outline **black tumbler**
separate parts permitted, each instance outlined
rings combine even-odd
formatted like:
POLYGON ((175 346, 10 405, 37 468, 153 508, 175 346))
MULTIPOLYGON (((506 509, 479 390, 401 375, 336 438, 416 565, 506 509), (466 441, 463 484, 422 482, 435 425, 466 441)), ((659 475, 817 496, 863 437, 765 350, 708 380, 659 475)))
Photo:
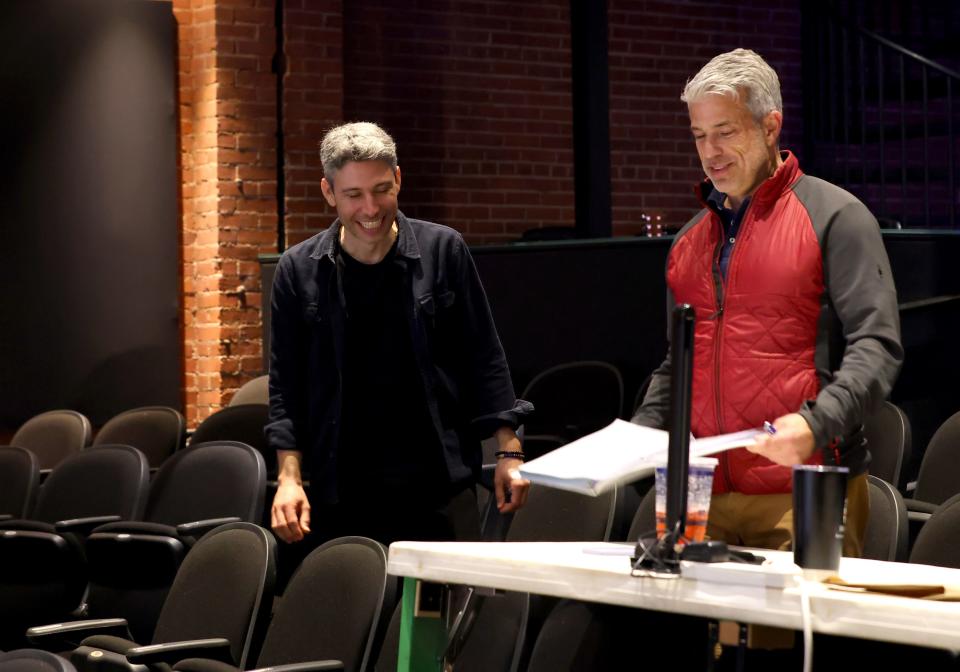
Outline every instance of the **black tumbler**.
POLYGON ((846 487, 849 469, 845 467, 806 465, 795 465, 793 469, 793 490, 794 562, 801 568, 831 570, 835 571, 839 568, 844 532, 845 504, 846 487))

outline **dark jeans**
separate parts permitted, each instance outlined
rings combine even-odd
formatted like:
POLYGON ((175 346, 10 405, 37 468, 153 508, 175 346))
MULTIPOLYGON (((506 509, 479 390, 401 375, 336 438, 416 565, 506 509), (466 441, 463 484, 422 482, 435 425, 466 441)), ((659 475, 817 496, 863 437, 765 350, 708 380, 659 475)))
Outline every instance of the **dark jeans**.
POLYGON ((475 541, 480 540, 479 513, 475 488, 471 484, 454 488, 446 502, 430 505, 418 502, 416 497, 405 498, 399 495, 391 497, 377 496, 376 488, 371 488, 369 498, 355 502, 314 506, 311 511, 311 532, 301 541, 290 545, 278 540, 278 561, 277 594, 281 594, 294 570, 308 554, 328 540, 344 536, 362 536, 374 539, 386 545, 396 541, 475 541))

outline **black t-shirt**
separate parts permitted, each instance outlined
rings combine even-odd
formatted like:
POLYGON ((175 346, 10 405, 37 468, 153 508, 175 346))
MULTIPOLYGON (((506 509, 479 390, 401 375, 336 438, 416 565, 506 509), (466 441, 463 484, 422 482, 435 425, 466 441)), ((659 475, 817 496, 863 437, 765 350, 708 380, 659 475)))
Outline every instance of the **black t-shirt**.
POLYGON ((395 261, 395 245, 379 264, 363 264, 340 250, 343 263, 342 281, 346 311, 346 323, 344 343, 343 403, 337 471, 340 501, 347 504, 370 505, 392 500, 415 506, 430 506, 436 497, 446 496, 448 479, 439 440, 428 410, 422 378, 417 366, 411 340, 410 323, 404 312, 407 306, 404 268, 395 261))

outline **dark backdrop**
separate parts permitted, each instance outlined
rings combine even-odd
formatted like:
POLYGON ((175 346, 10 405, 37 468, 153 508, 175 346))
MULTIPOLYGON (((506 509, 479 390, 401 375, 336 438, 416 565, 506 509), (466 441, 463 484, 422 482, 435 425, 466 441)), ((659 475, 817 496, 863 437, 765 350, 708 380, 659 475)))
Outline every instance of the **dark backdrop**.
POLYGON ((0 431, 13 429, 36 412, 62 407, 83 411, 98 425, 115 412, 141 404, 181 405, 181 364, 176 91, 176 30, 171 3, 137 0, 7 0, 0 4, 0 128, 4 130, 0 171, 0 431))

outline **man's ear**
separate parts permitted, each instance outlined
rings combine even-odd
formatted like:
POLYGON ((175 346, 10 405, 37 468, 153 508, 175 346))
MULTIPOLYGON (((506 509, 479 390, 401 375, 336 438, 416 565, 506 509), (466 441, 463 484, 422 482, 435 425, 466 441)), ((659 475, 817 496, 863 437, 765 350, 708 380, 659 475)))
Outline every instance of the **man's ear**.
POLYGON ((333 189, 333 186, 325 177, 321 179, 321 190, 326 200, 331 207, 336 207, 336 202, 333 189))
POLYGON ((777 146, 779 142, 779 137, 782 129, 783 117, 781 111, 773 110, 765 116, 762 123, 766 142, 769 146, 777 146))
POLYGON ((401 173, 400 168, 398 165, 395 169, 395 176, 397 192, 399 193, 400 189, 401 181, 401 173))

